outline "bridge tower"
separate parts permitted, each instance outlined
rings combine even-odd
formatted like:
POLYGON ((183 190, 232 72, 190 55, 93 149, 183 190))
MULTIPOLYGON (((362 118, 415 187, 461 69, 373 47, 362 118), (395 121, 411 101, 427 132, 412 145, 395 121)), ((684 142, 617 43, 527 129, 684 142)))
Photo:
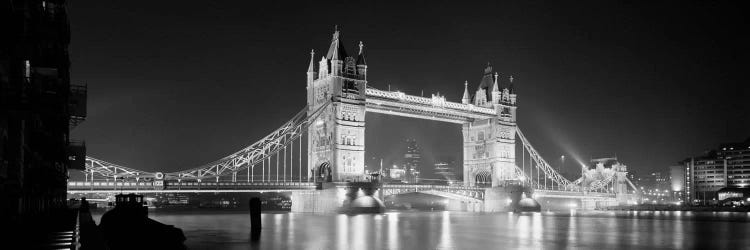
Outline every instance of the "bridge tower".
POLYGON ((308 130, 308 168, 315 180, 328 182, 335 181, 356 180, 364 176, 365 124, 365 94, 367 83, 367 70, 362 41, 358 45, 358 52, 356 56, 349 56, 343 45, 340 32, 337 28, 334 33, 327 53, 318 62, 318 72, 315 71, 315 65, 314 52, 312 52, 307 74, 307 92, 308 116, 330 100, 331 103, 311 125, 308 130))
POLYGON ((517 180, 515 169, 515 146, 516 122, 516 94, 514 90, 512 75, 507 81, 501 80, 497 72, 493 73, 492 68, 488 63, 478 87, 472 99, 469 94, 467 82, 462 100, 463 103, 483 107, 496 109, 497 116, 492 118, 477 120, 464 124, 462 130, 464 145, 464 165, 463 172, 465 186, 488 186, 497 187, 507 180, 517 180))

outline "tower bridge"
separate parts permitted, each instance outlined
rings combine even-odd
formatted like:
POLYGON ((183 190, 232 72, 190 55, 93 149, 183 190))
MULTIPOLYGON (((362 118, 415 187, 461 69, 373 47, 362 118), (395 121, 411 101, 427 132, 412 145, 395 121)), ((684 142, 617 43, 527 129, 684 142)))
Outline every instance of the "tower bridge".
POLYGON ((516 122, 517 108, 517 97, 512 76, 503 79, 488 63, 476 90, 470 93, 468 80, 465 84, 461 103, 448 101, 444 96, 434 94, 430 97, 413 96, 399 91, 387 91, 368 86, 366 61, 363 43, 359 43, 356 55, 350 56, 342 44, 341 33, 335 30, 327 53, 316 62, 313 50, 307 72, 307 105, 279 128, 249 146, 216 161, 193 168, 175 172, 148 172, 111 163, 87 156, 84 182, 69 181, 69 193, 156 192, 292 192, 293 211, 320 212, 342 211, 364 204, 377 204, 385 196, 413 192, 418 192, 445 197, 451 200, 450 208, 474 211, 505 211, 515 209, 523 197, 537 200, 543 206, 559 206, 573 203, 587 208, 626 202, 633 197, 626 183, 624 166, 603 179, 593 180, 585 176, 575 181, 570 181, 558 173, 541 157, 521 131, 516 122), (461 124, 463 141, 463 184, 458 186, 382 184, 375 176, 368 176, 364 169, 366 116, 368 112, 461 124), (521 152, 516 152, 517 142, 521 143, 521 152))

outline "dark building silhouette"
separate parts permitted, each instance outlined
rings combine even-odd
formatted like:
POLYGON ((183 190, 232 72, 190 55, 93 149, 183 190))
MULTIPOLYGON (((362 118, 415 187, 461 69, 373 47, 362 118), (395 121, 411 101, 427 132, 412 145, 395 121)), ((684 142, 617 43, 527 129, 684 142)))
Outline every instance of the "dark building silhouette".
POLYGON ((86 114, 86 87, 70 85, 70 64, 68 48, 70 40, 70 29, 64 0, 11 0, 0 3, 0 31, 3 37, 0 41, 0 200, 0 216, 2 221, 20 222, 50 214, 54 209, 65 205, 68 169, 75 168, 84 169, 85 145, 70 139, 70 130, 82 121, 86 114))

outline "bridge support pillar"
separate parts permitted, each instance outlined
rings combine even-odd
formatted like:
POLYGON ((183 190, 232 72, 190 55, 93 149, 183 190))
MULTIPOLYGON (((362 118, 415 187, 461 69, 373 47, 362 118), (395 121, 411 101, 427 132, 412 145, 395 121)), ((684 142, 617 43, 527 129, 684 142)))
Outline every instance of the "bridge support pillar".
POLYGON ((529 187, 525 187, 521 185, 509 185, 507 186, 488 188, 485 191, 483 211, 486 212, 503 212, 532 211, 540 211, 540 205, 531 198, 534 190, 529 187))
POLYGON ((314 190, 293 192, 291 197, 292 207, 292 212, 331 213, 379 213, 383 212, 385 207, 383 203, 379 198, 381 190, 381 185, 373 182, 348 182, 346 183, 319 183, 318 189, 314 190))

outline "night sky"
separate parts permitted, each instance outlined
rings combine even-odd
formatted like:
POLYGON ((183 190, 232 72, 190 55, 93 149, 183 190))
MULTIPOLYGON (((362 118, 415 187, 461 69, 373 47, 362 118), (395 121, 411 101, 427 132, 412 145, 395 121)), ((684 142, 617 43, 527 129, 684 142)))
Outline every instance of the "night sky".
MULTIPOLYGON (((433 2, 384 4, 312 1, 303 5, 287 1, 153 1, 134 0, 118 3, 103 1, 68 1, 72 39, 70 47, 72 81, 88 84, 88 120, 73 131, 73 138, 86 139, 89 156, 148 171, 173 171, 195 167, 220 158, 254 142, 283 123, 305 106, 305 81, 310 49, 317 50, 316 61, 327 50, 335 24, 339 25, 347 51, 354 55, 358 41, 363 41, 367 55, 369 85, 381 89, 397 89, 415 95, 440 92, 450 101, 460 102, 465 79, 474 92, 488 61, 503 78, 513 75, 517 87, 519 126, 547 160, 556 165, 561 154, 584 160, 594 157, 615 156, 638 173, 665 168, 687 157, 697 155, 724 142, 741 141, 750 136, 750 89, 745 74, 748 68, 747 10, 736 4, 715 2, 643 4, 626 1, 578 1, 552 5, 544 1, 521 1, 520 5, 495 3, 454 5, 433 2)), ((371 166, 384 157, 387 165, 400 155, 403 138, 415 138, 420 142, 428 163, 437 158, 462 159, 460 125, 379 115, 367 113, 367 164, 371 166)), ((576 164, 566 164, 572 172, 576 164)))

